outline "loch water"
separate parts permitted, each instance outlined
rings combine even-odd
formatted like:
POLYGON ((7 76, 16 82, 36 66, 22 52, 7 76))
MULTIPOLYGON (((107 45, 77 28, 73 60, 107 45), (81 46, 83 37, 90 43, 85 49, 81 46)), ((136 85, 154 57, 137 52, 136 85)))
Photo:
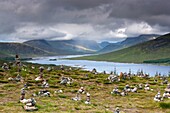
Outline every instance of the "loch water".
POLYGON ((132 73, 136 74, 137 72, 142 70, 145 73, 151 75, 149 76, 153 76, 157 73, 160 73, 162 75, 168 75, 170 72, 170 66, 155 65, 151 64, 144 64, 126 63, 118 63, 114 62, 98 61, 80 60, 70 60, 65 58, 67 58, 78 57, 82 55, 70 55, 66 56, 59 56, 45 57, 33 58, 33 60, 26 61, 29 62, 41 64, 48 64, 63 65, 75 67, 79 67, 84 69, 85 70, 93 70, 91 69, 96 68, 98 72, 101 72, 106 71, 106 73, 110 73, 112 71, 117 70, 115 71, 119 74, 121 72, 129 72, 130 69, 131 73, 132 73))

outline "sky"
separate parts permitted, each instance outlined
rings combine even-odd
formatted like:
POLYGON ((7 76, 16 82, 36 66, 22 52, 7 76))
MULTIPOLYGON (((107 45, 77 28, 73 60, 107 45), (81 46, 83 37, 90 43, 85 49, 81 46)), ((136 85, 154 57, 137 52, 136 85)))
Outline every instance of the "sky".
POLYGON ((56 40, 79 39, 86 39, 100 41, 106 40, 110 41, 114 41, 123 39, 127 37, 132 37, 137 36, 141 34, 164 34, 170 32, 170 0, 0 0, 0 41, 2 42, 8 41, 23 42, 28 40, 39 39, 56 40))

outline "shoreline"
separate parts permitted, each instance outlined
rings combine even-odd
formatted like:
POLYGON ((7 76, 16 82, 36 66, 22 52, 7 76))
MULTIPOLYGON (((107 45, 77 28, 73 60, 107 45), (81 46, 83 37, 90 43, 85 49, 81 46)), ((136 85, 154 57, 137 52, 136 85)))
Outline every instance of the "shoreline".
POLYGON ((116 61, 104 60, 98 60, 86 59, 85 57, 85 59, 81 57, 76 57, 78 58, 66 58, 64 59, 75 60, 82 60, 95 61, 102 61, 107 62, 120 63, 124 63, 137 64, 148 64, 162 66, 170 66, 170 64, 158 63, 150 63, 136 62, 120 62, 116 61))

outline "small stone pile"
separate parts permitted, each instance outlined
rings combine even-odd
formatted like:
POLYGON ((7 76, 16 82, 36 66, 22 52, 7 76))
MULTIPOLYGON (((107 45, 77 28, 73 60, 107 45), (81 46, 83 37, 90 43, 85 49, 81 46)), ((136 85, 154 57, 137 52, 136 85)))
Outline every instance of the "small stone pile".
POLYGON ((91 104, 90 99, 90 93, 87 93, 86 95, 86 99, 85 104, 91 104))
POLYGON ((70 85, 73 81, 73 79, 69 77, 62 77, 61 80, 60 84, 64 85, 69 84, 70 85))
POLYGON ((40 75, 41 76, 39 76, 34 80, 38 81, 42 81, 43 79, 43 75, 44 67, 42 66, 39 67, 40 75))
POLYGON ((25 93, 25 88, 23 88, 21 89, 21 93, 20 102, 26 105, 23 106, 23 107, 25 111, 35 111, 39 109, 36 107, 36 102, 34 98, 26 99, 25 100, 25 95, 26 91, 25 93))
POLYGON ((159 92, 155 95, 154 100, 155 101, 160 102, 162 99, 160 92, 159 92))
POLYGON ((81 87, 77 92, 76 97, 72 98, 72 100, 77 101, 81 100, 81 94, 85 94, 85 90, 84 87, 81 87))

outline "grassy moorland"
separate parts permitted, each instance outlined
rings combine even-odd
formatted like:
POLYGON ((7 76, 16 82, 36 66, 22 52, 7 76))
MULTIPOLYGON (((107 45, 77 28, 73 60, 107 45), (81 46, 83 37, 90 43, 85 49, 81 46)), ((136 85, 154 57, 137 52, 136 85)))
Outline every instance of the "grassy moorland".
MULTIPOLYGON (((44 73, 44 78, 47 79, 50 87, 47 89, 51 92, 51 97, 39 97, 41 96, 34 97, 37 102, 36 104, 39 110, 34 113, 48 113, 46 112, 55 113, 112 113, 116 107, 120 108, 122 113, 170 113, 170 99, 165 99, 161 102, 155 102, 153 99, 155 95, 160 90, 162 95, 167 85, 161 85, 162 80, 158 78, 158 82, 154 82, 154 78, 152 77, 148 78, 132 77, 132 79, 122 80, 119 82, 110 83, 106 78, 110 75, 104 74, 93 74, 90 72, 75 68, 71 70, 68 70, 68 67, 64 67, 65 69, 64 71, 59 69, 59 67, 51 65, 44 65, 45 68, 44 73), (110 91, 111 92, 116 85, 119 89, 123 89, 126 84, 129 84, 130 86, 134 86, 140 83, 145 84, 148 82, 153 91, 145 91, 144 89, 140 90, 136 93, 132 93, 130 92, 127 96, 123 97, 118 95, 111 95, 110 91), (85 90, 91 94, 91 104, 87 106, 84 102, 87 96, 84 94, 81 96, 82 100, 80 101, 74 101, 70 99, 75 97, 77 91, 81 86, 85 87, 85 90), (70 85, 60 85, 60 80, 61 76, 71 77, 75 81, 70 85), (63 93, 59 93, 55 94, 54 91, 60 90, 58 89, 63 89, 63 93), (50 72, 46 70, 48 66, 54 68, 50 72)), ((29 87, 26 91, 26 98, 31 98, 33 93, 36 93, 42 89, 41 82, 36 82, 34 79, 40 74, 38 69, 40 65, 36 64, 26 64, 28 66, 23 68, 21 72, 21 77, 22 75, 24 81, 20 82, 8 81, 8 77, 16 77, 17 73, 16 67, 11 67, 11 69, 6 71, 0 68, 0 99, 1 97, 0 106, 0 113, 25 113, 24 109, 22 108, 23 104, 19 103, 20 93, 21 87, 22 89, 24 85, 27 81, 29 87), (30 68, 34 65, 35 69, 30 68)), ((170 82, 170 77, 168 79, 170 82)))
POLYGON ((156 63, 150 61, 157 60, 158 63, 166 63, 164 64, 170 65, 169 60, 166 60, 170 58, 170 34, 166 34, 166 35, 161 36, 153 40, 146 42, 133 46, 120 50, 117 51, 104 54, 96 55, 92 56, 88 56, 76 58, 72 58, 70 59, 83 60, 81 59, 88 60, 105 61, 119 62, 130 63, 144 63, 142 62, 149 63, 156 63), (163 60, 160 60, 161 59, 163 60), (159 62, 158 61, 159 59, 159 62), (162 61, 164 62, 161 62, 162 61))

